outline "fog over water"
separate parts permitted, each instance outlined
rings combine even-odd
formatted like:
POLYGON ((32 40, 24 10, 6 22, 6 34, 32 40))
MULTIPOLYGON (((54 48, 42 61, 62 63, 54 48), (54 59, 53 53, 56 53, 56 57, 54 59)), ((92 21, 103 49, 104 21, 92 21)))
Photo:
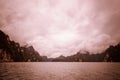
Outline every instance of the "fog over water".
POLYGON ((45 55, 49 57, 55 57, 60 55, 64 55, 67 56, 75 53, 80 50, 86 50, 92 53, 98 53, 104 51, 110 45, 114 45, 120 42, 120 0, 68 0, 17 0, 0 0, 0 29, 10 36, 10 39, 14 40, 18 42, 22 45, 27 45, 25 44, 33 45, 34 47, 41 55, 45 55))

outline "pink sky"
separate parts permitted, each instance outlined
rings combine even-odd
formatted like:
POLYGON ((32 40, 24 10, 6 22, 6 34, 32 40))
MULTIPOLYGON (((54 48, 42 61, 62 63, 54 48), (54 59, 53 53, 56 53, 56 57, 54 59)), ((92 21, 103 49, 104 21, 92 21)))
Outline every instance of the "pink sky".
POLYGON ((66 56, 74 54, 78 51, 81 50, 86 50, 92 53, 98 53, 104 51, 110 45, 114 45, 120 42, 120 0, 11 0, 0 0, 0 29, 1 29, 10 36, 11 39, 16 41, 20 43, 21 45, 30 44, 28 45, 33 45, 36 50, 42 55, 45 55, 49 57, 56 57, 60 55, 64 55, 66 56))

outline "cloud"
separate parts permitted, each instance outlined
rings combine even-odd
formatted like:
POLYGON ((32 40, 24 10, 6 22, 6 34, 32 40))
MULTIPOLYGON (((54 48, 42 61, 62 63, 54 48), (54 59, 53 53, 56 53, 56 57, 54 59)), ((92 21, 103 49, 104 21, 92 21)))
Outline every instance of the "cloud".
POLYGON ((65 55, 65 56, 73 54, 80 50, 87 50, 92 53, 98 53, 103 51, 110 45, 114 45, 120 42, 120 35, 119 37, 120 29, 120 22, 119 24, 120 18, 120 1, 118 0, 99 0, 101 1, 95 0, 69 0, 69 3, 68 0, 12 0, 14 1, 6 0, 0 0, 0 28, 8 34, 12 40, 16 40, 16 41, 20 42, 21 45, 28 44, 33 45, 38 52, 42 55, 46 55, 49 57, 55 57, 61 55, 65 55))

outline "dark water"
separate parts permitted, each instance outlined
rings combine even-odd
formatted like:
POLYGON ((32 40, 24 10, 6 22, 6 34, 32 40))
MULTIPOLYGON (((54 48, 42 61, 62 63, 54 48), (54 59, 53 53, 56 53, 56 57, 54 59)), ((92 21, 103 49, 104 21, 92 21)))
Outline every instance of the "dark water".
POLYGON ((0 63, 0 80, 120 80, 120 63, 85 63, 69 62, 39 62, 37 63, 0 63))

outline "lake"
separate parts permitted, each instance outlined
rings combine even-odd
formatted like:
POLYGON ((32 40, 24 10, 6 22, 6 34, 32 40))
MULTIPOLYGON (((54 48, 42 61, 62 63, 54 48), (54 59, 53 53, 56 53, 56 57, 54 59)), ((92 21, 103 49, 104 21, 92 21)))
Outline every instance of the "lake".
POLYGON ((0 80, 120 80, 120 63, 109 63, 101 62, 97 63, 93 62, 62 62, 22 62, 16 63, 13 62, 9 63, 0 63, 0 80))

